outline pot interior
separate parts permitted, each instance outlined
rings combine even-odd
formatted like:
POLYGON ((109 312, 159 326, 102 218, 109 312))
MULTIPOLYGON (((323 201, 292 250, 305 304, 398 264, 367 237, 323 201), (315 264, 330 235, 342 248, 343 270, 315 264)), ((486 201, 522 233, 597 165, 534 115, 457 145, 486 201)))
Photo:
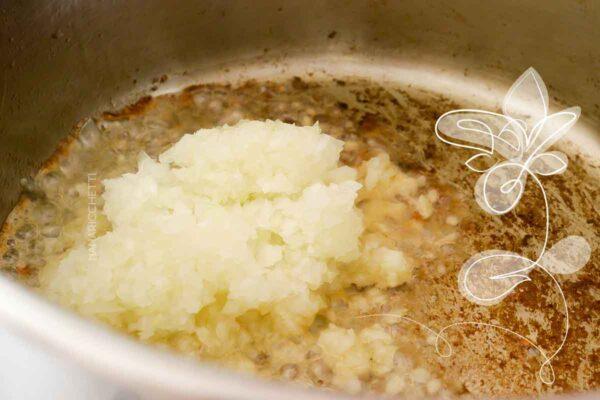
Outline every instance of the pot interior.
MULTIPOLYGON (((457 294, 456 277, 463 261, 478 250, 497 248, 535 254, 541 242, 543 197, 533 189, 513 215, 497 219, 480 211, 472 196, 477 176, 462 166, 471 153, 450 148, 435 139, 434 124, 438 117, 452 109, 473 107, 497 111, 509 84, 530 65, 535 66, 549 84, 554 106, 580 104, 584 114, 573 132, 558 147, 569 155, 570 165, 565 174, 544 180, 553 208, 552 240, 575 234, 586 237, 592 248, 592 260, 576 276, 560 278, 571 316, 571 335, 553 364, 557 375, 554 385, 544 385, 537 376, 540 354, 517 338, 491 330, 471 328, 453 333, 454 356, 446 359, 436 354, 418 328, 395 324, 421 337, 422 359, 439 369, 444 382, 455 382, 453 394, 531 394, 590 390, 598 386, 596 355, 598 316, 590 313, 597 299, 593 289, 598 283, 598 214, 594 200, 598 197, 599 109, 597 98, 600 52, 591 44, 600 39, 593 17, 600 18, 600 7, 590 3, 557 2, 550 10, 533 1, 512 5, 459 1, 449 8, 434 2, 376 2, 371 5, 331 1, 319 3, 308 11, 302 2, 264 2, 258 6, 243 2, 191 4, 185 1, 165 8, 157 3, 133 2, 110 10, 101 5, 48 5, 34 13, 27 3, 9 9, 3 29, 11 39, 2 44, 11 61, 4 68, 2 108, 5 117, 0 124, 5 142, 0 164, 2 187, 0 217, 5 218, 17 203, 23 214, 13 213, 3 227, 3 270, 25 284, 36 287, 37 265, 18 262, 28 253, 7 243, 27 225, 26 214, 44 202, 39 201, 38 179, 57 168, 88 137, 101 136, 110 147, 121 134, 153 125, 172 134, 127 149, 128 156, 142 149, 154 156, 185 132, 244 119, 286 119, 299 125, 317 122, 344 139, 344 121, 350 121, 356 136, 384 147, 398 166, 444 185, 450 185, 463 197, 466 222, 459 227, 464 243, 442 263, 435 259, 425 263, 416 283, 404 291, 414 318, 439 328, 460 321, 489 321, 538 338, 541 348, 551 352, 559 345, 564 320, 554 283, 540 274, 517 291, 509 303, 493 309, 473 305, 457 294), (25 30, 8 17, 30 24, 47 17, 51 23, 38 30, 25 30), (567 28, 556 28, 550 36, 544 26, 562 27, 575 25, 579 41, 567 28), (177 115, 177 125, 165 127, 170 115, 177 115), (533 15, 537 24, 526 24, 524 15, 533 15), (303 121, 309 108, 316 111, 303 121)), ((133 157, 120 164, 107 159, 83 157, 71 184, 84 182, 91 169, 102 178, 136 169, 133 157)), ((29 236, 21 245, 31 247, 29 236)))

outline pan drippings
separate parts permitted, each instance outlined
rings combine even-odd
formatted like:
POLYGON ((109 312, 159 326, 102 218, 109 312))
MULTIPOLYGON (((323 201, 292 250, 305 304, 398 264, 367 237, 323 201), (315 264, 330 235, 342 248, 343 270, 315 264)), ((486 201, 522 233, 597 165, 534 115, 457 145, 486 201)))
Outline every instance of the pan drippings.
MULTIPOLYGON (((418 397, 437 395, 442 397, 521 394, 589 389, 598 385, 597 307, 598 259, 594 228, 599 222, 593 199, 598 197, 594 172, 579 158, 574 158, 566 174, 547 179, 547 191, 554 204, 555 238, 562 234, 577 234, 588 238, 593 250, 591 263, 574 276, 559 278, 571 307, 572 333, 554 366, 558 378, 553 386, 545 386, 536 375, 542 358, 525 343, 496 330, 468 326, 449 330, 444 334, 452 348, 452 356, 444 358, 436 351, 434 331, 458 321, 492 322, 522 333, 550 352, 559 344, 563 320, 553 284, 541 276, 523 285, 497 307, 474 306, 461 296, 456 281, 459 268, 470 255, 485 249, 497 248, 535 255, 541 244, 543 221, 540 193, 529 187, 519 208, 505 217, 493 217, 480 211, 471 191, 478 176, 463 168, 464 152, 443 147, 434 138, 433 125, 440 114, 456 106, 438 96, 360 81, 307 82, 297 78, 281 82, 247 82, 241 85, 198 85, 173 94, 144 99, 120 111, 103 113, 85 123, 35 177, 23 179, 23 197, 3 227, 1 267, 15 278, 44 291, 40 276, 50 266, 56 265, 66 252, 111 230, 111 225, 103 213, 102 180, 136 171, 139 151, 143 151, 154 159, 187 133, 243 120, 278 120, 304 126, 318 124, 323 131, 345 142, 341 162, 360 171, 368 160, 379 158, 415 181, 416 188, 411 196, 392 190, 391 185, 374 185, 360 194, 356 204, 364 214, 366 235, 377 235, 402 251, 413 264, 413 279, 391 288, 361 270, 354 271, 352 281, 324 292, 325 303, 303 335, 281 335, 258 323, 239 352, 211 351, 200 335, 180 332, 143 338, 149 344, 168 348, 193 357, 270 378, 351 392, 374 392, 418 397)), ((251 326, 263 317, 259 315, 245 315, 237 322, 251 326)), ((141 338, 138 331, 130 330, 126 333, 141 338)))

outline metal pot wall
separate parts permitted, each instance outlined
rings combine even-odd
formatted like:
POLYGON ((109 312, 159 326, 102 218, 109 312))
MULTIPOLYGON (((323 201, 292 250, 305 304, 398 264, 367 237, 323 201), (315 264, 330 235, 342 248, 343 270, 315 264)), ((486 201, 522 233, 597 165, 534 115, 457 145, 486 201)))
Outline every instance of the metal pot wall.
MULTIPOLYGON (((167 74, 173 87, 201 79, 225 79, 235 70, 239 77, 280 73, 300 73, 310 70, 381 77, 421 86, 451 96, 496 105, 512 80, 528 67, 534 65, 562 101, 583 107, 582 126, 576 139, 594 158, 600 156, 600 1, 486 1, 465 0, 447 1, 351 1, 347 0, 225 1, 141 1, 96 2, 64 1, 7 1, 0 5, 0 219, 4 220, 19 195, 19 180, 37 169, 78 121, 102 109, 115 107, 151 91, 154 78, 167 74)), ((29 340, 40 341, 110 382, 119 382, 148 398, 312 398, 326 396, 216 371, 157 353, 109 333, 43 301, 12 282, 0 280, 0 303, 11 307, 1 307, 0 320, 29 340)))

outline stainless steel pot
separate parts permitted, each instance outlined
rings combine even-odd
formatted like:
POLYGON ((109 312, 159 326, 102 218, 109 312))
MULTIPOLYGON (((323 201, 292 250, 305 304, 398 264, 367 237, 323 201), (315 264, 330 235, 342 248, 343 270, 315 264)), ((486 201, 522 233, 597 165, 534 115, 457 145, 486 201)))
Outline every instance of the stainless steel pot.
MULTIPOLYGON (((168 90, 201 80, 219 80, 280 74, 300 74, 310 71, 328 74, 360 75, 407 83, 457 98, 474 101, 483 106, 496 106, 512 80, 529 66, 535 66, 561 101, 582 106, 584 116, 574 140, 580 148, 600 160, 600 1, 496 1, 457 0, 450 2, 416 0, 362 1, 336 0, 310 1, 293 0, 281 1, 155 1, 90 2, 66 1, 6 1, 0 7, 0 222, 4 219, 18 198, 20 178, 34 172, 51 154, 77 121, 99 110, 113 108, 155 89, 153 79, 166 73, 170 78, 160 90, 168 90)), ((18 338, 15 343, 41 342, 91 372, 85 376, 103 377, 89 388, 104 388, 117 382, 146 398, 316 398, 330 396, 269 383, 188 363, 126 340, 43 301, 16 284, 3 279, 0 283, 0 322, 27 339, 18 338)), ((587 393, 579 398, 598 398, 599 394, 587 393)), ((69 368, 60 360, 60 368, 69 368)))

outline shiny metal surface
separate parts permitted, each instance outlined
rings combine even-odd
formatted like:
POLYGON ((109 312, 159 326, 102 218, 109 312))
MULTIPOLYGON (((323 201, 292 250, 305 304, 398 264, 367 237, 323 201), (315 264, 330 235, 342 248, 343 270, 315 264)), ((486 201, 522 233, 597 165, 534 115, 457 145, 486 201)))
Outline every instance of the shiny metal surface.
POLYGON ((490 1, 462 0, 447 2, 414 0, 396 1, 359 1, 337 0, 307 2, 300 0, 274 1, 140 1, 96 2, 54 1, 6 1, 0 6, 0 136, 2 143, 0 150, 0 221, 4 218, 18 194, 18 178, 31 172, 52 153, 58 142, 78 120, 101 108, 109 107, 151 88, 153 78, 166 74, 170 76, 259 57, 275 60, 301 54, 353 55, 364 59, 379 58, 410 62, 417 66, 437 66, 441 74, 454 72, 507 83, 532 64, 552 86, 551 90, 570 104, 579 104, 588 118, 600 121, 600 3, 596 1, 490 1))
MULTIPOLYGON (((561 0, 486 1, 462 0, 447 2, 415 0, 365 1, 334 0, 318 1, 289 0, 283 1, 182 1, 135 0, 111 2, 49 1, 4 1, 0 6, 0 222, 4 219, 19 195, 19 179, 36 170, 54 151, 59 142, 79 120, 102 109, 113 108, 156 89, 156 79, 165 74, 170 78, 161 86, 165 88, 202 79, 223 79, 227 77, 301 73, 309 69, 331 74, 340 73, 379 77, 427 87, 453 97, 462 95, 466 100, 494 103, 516 77, 529 66, 534 66, 549 84, 551 93, 570 105, 579 104, 583 110, 583 123, 589 130, 587 139, 597 145, 600 116, 600 2, 561 0)), ((249 398, 241 382, 227 390, 228 397, 249 398)), ((282 388, 278 386, 260 392, 274 397, 282 388)), ((196 394, 207 387, 190 385, 185 388, 196 394)), ((149 376, 137 369, 136 385, 149 376)), ((198 369, 185 369, 191 377, 204 373, 198 369)), ((107 356, 98 362, 118 361, 107 356)), ((258 390, 259 383, 253 381, 249 387, 258 390)), ((228 380, 220 374, 219 383, 228 380)))

